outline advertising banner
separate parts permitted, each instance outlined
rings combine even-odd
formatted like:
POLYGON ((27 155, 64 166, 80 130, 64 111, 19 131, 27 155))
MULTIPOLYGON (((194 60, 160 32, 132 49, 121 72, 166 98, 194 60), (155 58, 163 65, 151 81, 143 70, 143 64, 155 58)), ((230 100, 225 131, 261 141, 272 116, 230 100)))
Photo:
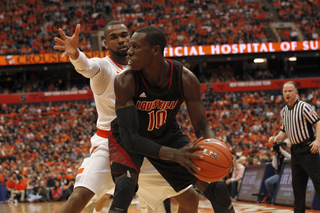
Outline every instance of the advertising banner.
MULTIPOLYGON (((180 57, 191 56, 220 55, 243 54, 262 53, 283 52, 306 51, 311 51, 320 50, 319 41, 315 41, 293 41, 261 43, 253 43, 231 44, 212 45, 190 46, 170 47, 166 47, 164 53, 165 57, 180 57)), ((69 58, 67 57, 62 58, 62 53, 49 53, 47 54, 39 54, 17 55, 12 55, 0 56, 0 66, 15 65, 45 64, 52 63, 62 63, 69 62, 69 58)), ((88 58, 95 57, 103 57, 108 55, 108 51, 93 51, 91 52, 84 52, 88 58)))

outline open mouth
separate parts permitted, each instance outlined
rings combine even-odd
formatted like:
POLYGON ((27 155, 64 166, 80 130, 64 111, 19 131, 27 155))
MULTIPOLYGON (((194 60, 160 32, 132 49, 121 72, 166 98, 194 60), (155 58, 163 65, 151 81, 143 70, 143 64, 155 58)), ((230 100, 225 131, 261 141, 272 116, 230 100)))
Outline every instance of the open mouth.
POLYGON ((127 46, 123 45, 119 47, 119 51, 127 51, 128 47, 127 49, 127 46))
POLYGON ((131 65, 133 62, 130 58, 128 61, 128 65, 131 65))

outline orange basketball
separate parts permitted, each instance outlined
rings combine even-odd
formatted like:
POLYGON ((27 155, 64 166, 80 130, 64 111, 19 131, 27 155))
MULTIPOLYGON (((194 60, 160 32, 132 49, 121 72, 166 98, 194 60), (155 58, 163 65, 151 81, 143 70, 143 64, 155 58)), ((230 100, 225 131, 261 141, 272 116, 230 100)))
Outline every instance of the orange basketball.
POLYGON ((218 181, 222 179, 229 173, 233 163, 233 159, 232 154, 228 146, 220 140, 212 138, 207 139, 203 139, 199 141, 196 145, 201 145, 205 149, 196 151, 193 153, 203 156, 203 159, 192 159, 192 162, 197 166, 202 169, 199 171, 194 171, 198 174, 197 176, 200 180, 208 182, 214 182, 218 181))

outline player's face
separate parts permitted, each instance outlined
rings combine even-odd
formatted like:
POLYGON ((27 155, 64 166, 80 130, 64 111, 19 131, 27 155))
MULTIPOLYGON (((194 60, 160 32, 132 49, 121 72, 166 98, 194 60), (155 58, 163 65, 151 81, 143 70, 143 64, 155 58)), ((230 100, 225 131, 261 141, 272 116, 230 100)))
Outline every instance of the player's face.
POLYGON ((106 30, 104 43, 106 48, 109 49, 110 54, 114 54, 121 57, 125 57, 127 54, 130 37, 127 27, 123 24, 118 24, 120 25, 110 25, 106 30))
POLYGON ((286 102, 290 105, 294 104, 297 99, 297 96, 298 92, 293 84, 289 83, 288 83, 283 86, 283 96, 286 102))
POLYGON ((144 68, 149 64, 151 63, 153 54, 152 51, 153 49, 145 38, 146 34, 141 32, 142 33, 138 32, 139 33, 134 33, 131 38, 131 40, 129 44, 128 57, 127 55, 128 61, 128 65, 130 65, 131 66, 133 70, 140 70, 144 68))

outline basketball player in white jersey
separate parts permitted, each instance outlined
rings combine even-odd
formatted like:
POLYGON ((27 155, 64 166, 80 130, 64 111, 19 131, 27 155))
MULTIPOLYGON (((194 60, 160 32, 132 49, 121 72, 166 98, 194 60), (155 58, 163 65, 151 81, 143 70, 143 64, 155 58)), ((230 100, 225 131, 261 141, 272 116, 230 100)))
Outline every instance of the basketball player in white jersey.
MULTIPOLYGON (((77 72, 90 79, 90 85, 93 92, 98 116, 97 125, 98 131, 91 139, 90 157, 85 158, 79 169, 76 177, 75 188, 72 194, 69 198, 55 213, 74 213, 81 212, 91 201, 95 202, 113 188, 114 184, 112 179, 109 161, 108 136, 111 121, 116 118, 115 107, 114 79, 117 74, 124 70, 127 64, 126 54, 128 49, 128 44, 130 40, 130 36, 127 28, 123 23, 116 21, 112 21, 104 28, 104 43, 106 48, 109 49, 109 56, 102 58, 95 58, 87 59, 85 55, 78 49, 80 28, 79 23, 76 27, 75 32, 71 37, 66 36, 61 28, 59 31, 61 38, 55 37, 56 44, 53 49, 64 51, 63 56, 68 55, 77 72)), ((173 197, 179 202, 179 212, 188 213, 197 212, 199 198, 197 192, 192 188, 187 188, 184 192, 176 193, 147 160, 141 168, 141 174, 139 180, 139 189, 137 193, 153 210, 168 197, 173 197)))

